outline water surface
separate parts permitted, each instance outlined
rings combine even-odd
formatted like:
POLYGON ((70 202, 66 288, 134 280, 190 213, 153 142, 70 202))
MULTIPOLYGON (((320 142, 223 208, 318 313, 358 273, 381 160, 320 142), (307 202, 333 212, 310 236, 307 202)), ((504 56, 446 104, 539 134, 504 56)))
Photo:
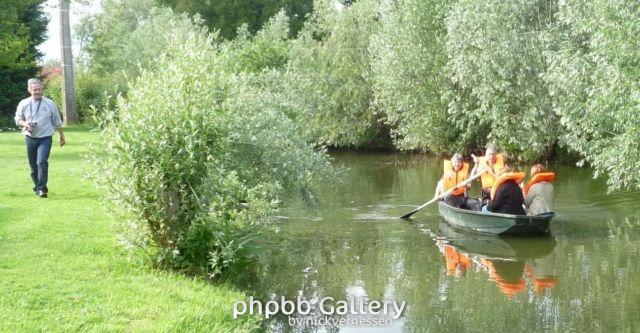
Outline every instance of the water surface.
MULTIPOLYGON (((340 153, 335 155, 337 161, 350 169, 343 182, 336 186, 324 186, 318 194, 320 206, 308 207, 301 203, 292 203, 282 211, 276 225, 277 232, 266 241, 255 272, 243 282, 245 288, 263 301, 283 298, 294 301, 297 297, 312 302, 331 296, 335 301, 352 299, 364 302, 406 302, 406 308, 398 320, 388 316, 385 325, 352 325, 344 326, 289 324, 290 318, 323 317, 317 313, 287 316, 282 314, 264 323, 267 330, 277 332, 382 332, 461 331, 633 331, 640 326, 640 283, 638 279, 640 246, 639 192, 625 192, 607 194, 604 180, 593 180, 591 170, 571 167, 558 167, 555 188, 557 217, 552 221, 551 235, 543 237, 499 237, 470 234, 452 228, 441 221, 435 204, 415 214, 411 223, 398 218, 431 198, 437 181, 441 174, 441 161, 416 156, 389 154, 340 153)), ((352 318, 360 315, 330 315, 335 318, 352 318)), ((474 183, 473 195, 479 193, 479 183, 474 183)))

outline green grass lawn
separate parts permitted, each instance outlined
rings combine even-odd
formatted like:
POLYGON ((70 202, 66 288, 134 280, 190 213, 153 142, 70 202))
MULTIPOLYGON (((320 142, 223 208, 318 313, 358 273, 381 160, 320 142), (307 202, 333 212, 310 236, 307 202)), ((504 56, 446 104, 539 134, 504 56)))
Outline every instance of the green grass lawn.
POLYGON ((150 269, 128 261, 126 253, 118 244, 113 220, 104 209, 100 193, 85 176, 90 165, 85 158, 89 143, 98 144, 98 134, 82 128, 65 129, 66 147, 54 146, 49 161, 49 198, 43 199, 33 195, 23 138, 18 132, 0 132, 0 174, 2 178, 0 189, 0 331, 37 331, 156 332, 160 331, 205 332, 250 331, 259 324, 256 318, 233 319, 231 310, 234 301, 246 299, 245 295, 225 285, 215 286, 188 277, 150 269))

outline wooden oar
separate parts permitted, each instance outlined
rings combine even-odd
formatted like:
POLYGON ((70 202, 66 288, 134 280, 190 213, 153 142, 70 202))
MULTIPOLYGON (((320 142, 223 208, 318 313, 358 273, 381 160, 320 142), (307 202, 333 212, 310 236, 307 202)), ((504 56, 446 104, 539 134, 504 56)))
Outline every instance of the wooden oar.
POLYGON ((474 180, 481 176, 482 173, 479 173, 474 176, 458 184, 442 194, 437 197, 435 197, 431 200, 412 211, 400 217, 403 219, 407 219, 414 214, 423 208, 438 200, 443 198, 447 195, 453 192, 456 188, 467 185, 468 184, 474 180))

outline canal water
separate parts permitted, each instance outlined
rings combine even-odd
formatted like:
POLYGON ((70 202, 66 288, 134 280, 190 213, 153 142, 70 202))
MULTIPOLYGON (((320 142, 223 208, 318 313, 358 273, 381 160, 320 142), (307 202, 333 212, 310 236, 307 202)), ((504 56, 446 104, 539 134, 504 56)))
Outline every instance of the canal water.
MULTIPOLYGON (((398 218, 432 198, 435 186, 442 172, 441 161, 413 155, 385 154, 340 153, 334 155, 337 164, 343 164, 348 170, 342 182, 321 187, 317 194, 318 206, 308 206, 301 202, 291 202, 276 220, 274 233, 264 241, 255 269, 242 283, 243 288, 263 302, 288 300, 311 305, 309 315, 296 311, 288 316, 281 309, 264 323, 266 330, 276 332, 409 332, 432 331, 462 332, 467 331, 636 331, 640 324, 640 192, 607 193, 605 180, 592 178, 591 170, 567 166, 551 167, 557 174, 555 189, 556 218, 552 222, 550 235, 541 237, 501 237, 476 235, 457 230, 442 222, 435 203, 416 213, 409 222, 398 218), (400 315, 391 310, 371 311, 367 306, 374 304, 400 305, 403 301, 405 307, 400 315), (358 305, 354 310, 336 313, 340 301, 358 305)), ((472 194, 479 193, 479 183, 474 183, 472 194)))

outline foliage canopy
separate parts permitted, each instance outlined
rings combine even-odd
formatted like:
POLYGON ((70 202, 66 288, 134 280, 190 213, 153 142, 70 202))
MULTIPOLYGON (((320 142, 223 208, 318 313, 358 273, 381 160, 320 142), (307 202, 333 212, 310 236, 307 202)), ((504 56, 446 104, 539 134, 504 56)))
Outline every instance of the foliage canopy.
POLYGON ((37 63, 42 54, 35 48, 45 40, 48 20, 42 9, 43 0, 5 0, 0 15, 0 117, 12 117, 18 102, 28 96, 26 83, 29 78, 36 77, 40 69, 37 63))
POLYGON ((246 0, 224 1, 196 0, 154 0, 160 5, 166 5, 178 12, 187 13, 191 15, 199 14, 211 31, 218 31, 222 37, 229 40, 236 37, 237 30, 241 25, 246 24, 248 32, 255 33, 260 30, 271 17, 282 11, 290 18, 290 29, 294 34, 301 29, 306 16, 311 13, 313 0, 246 0))

